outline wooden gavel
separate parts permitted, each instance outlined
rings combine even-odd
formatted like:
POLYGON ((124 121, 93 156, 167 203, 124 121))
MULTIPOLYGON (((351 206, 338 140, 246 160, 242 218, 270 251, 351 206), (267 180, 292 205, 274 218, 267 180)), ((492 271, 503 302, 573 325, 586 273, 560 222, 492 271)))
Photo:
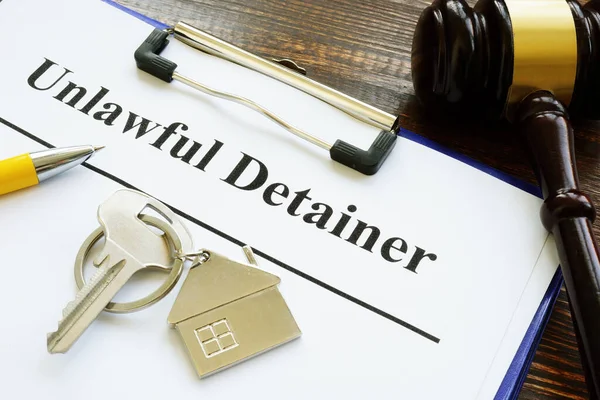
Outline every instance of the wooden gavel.
POLYGON ((582 7, 576 0, 481 0, 472 8, 463 0, 436 0, 422 14, 417 26, 413 44, 412 69, 415 94, 425 106, 454 114, 482 115, 492 120, 506 118, 514 123, 530 154, 544 197, 540 215, 544 227, 554 234, 568 294, 587 383, 593 399, 600 395, 600 265, 598 249, 592 228, 596 213, 590 198, 580 190, 573 148, 573 133, 567 109, 573 116, 596 119, 600 117, 600 4, 593 1, 582 7))

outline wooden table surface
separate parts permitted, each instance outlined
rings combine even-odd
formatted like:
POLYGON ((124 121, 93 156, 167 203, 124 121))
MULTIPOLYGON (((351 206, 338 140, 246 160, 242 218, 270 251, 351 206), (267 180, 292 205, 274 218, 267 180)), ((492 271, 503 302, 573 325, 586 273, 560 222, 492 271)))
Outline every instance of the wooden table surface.
MULTIPOLYGON (((525 156, 507 124, 465 121, 453 126, 443 124, 416 104, 412 87, 410 67, 410 54, 413 32, 420 12, 429 4, 429 0, 117 0, 118 2, 153 18, 171 24, 183 20, 241 47, 266 57, 291 58, 307 69, 310 77, 384 110, 402 115, 402 126, 493 167, 533 183, 534 176, 525 156)), ((557 302, 521 394, 521 399, 588 399, 564 288, 557 302)), ((575 146, 582 188, 600 205, 600 123, 579 120, 576 124, 575 146)), ((595 234, 600 237, 600 223, 594 223, 595 234)))

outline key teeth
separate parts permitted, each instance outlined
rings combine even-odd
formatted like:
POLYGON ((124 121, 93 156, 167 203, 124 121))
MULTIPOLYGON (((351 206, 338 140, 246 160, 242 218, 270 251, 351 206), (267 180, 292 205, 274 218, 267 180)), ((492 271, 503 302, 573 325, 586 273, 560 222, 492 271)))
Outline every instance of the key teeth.
POLYGON ((59 327, 62 322, 81 302, 93 288, 96 283, 103 278, 107 271, 106 263, 99 267, 92 277, 77 293, 75 299, 69 302, 63 310, 62 314, 63 316, 59 323, 59 327))
POLYGON ((62 314, 62 318, 59 322, 59 326, 62 321, 68 314, 70 309, 71 311, 74 307, 74 301, 70 301, 64 309, 63 307, 62 314))

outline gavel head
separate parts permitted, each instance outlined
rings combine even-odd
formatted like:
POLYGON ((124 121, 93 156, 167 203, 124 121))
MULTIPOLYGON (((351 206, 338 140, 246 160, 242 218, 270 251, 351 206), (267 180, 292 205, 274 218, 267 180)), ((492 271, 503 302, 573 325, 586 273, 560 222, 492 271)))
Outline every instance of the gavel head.
POLYGON ((582 7, 576 0, 481 0, 472 8, 463 0, 434 0, 433 4, 424 10, 415 31, 412 55, 412 70, 415 93, 424 105, 452 113, 459 112, 499 119, 505 116, 511 119, 517 105, 529 94, 539 90, 548 90, 569 109, 570 113, 593 119, 600 118, 600 4, 593 1, 582 7))

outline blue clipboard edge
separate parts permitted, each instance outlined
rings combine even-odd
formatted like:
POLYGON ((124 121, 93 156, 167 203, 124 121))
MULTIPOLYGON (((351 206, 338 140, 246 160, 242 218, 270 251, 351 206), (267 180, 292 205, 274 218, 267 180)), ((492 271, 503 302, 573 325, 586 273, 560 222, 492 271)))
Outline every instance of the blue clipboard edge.
MULTIPOLYGON (((496 395, 494 400, 516 399, 522 387, 542 336, 563 283, 563 277, 559 268, 552 280, 516 354, 496 395)), ((401 129, 399 136, 423 145, 464 163, 480 170, 526 192, 541 198, 542 197, 540 188, 468 157, 452 150, 448 149, 433 141, 408 130, 401 129)), ((165 29, 169 26, 126 7, 111 0, 101 0, 159 29, 165 29)))

